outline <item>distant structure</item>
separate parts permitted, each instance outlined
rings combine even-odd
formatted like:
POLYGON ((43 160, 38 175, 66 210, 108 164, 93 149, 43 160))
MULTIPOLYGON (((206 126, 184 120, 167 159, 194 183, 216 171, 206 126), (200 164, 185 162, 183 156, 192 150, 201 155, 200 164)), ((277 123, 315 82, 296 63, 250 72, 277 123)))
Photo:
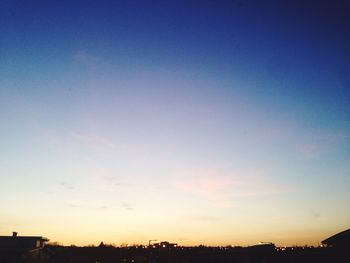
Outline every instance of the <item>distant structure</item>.
POLYGON ((152 240, 153 239, 149 240, 149 244, 148 247, 151 247, 151 243, 159 240, 154 239, 152 240))
POLYGON ((5 249, 16 250, 28 250, 39 249, 43 248, 48 239, 40 236, 19 236, 18 237, 17 232, 13 232, 12 236, 0 236, 0 248, 1 250, 5 249))
POLYGON ((161 241, 163 242, 155 243, 152 245, 156 248, 172 248, 177 247, 177 244, 175 243, 171 243, 167 241, 161 241))
POLYGON ((10 259, 17 258, 17 259, 25 257, 26 258, 31 258, 33 262, 39 261, 43 256, 41 252, 45 245, 48 239, 41 236, 17 236, 17 232, 13 232, 12 236, 0 236, 0 261, 7 259, 8 262, 10 262, 10 259))
POLYGON ((251 252, 269 253, 275 252, 276 250, 275 244, 270 242, 259 242, 259 244, 251 246, 248 246, 246 249, 251 252))
POLYGON ((332 236, 326 239, 321 242, 322 244, 323 245, 331 247, 344 248, 350 248, 350 229, 343 231, 332 236))

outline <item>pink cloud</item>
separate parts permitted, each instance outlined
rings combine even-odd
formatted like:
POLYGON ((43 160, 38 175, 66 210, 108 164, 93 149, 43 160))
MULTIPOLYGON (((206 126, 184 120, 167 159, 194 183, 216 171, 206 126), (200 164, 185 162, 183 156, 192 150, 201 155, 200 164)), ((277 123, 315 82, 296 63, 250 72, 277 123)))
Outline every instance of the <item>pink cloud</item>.
POLYGON ((320 145, 309 143, 304 143, 299 145, 299 149, 303 156, 307 157, 308 158, 316 158, 320 156, 324 151, 326 149, 322 149, 322 146, 320 145))
POLYGON ((251 174, 243 175, 234 173, 228 174, 210 171, 193 170, 195 171, 190 171, 178 173, 175 177, 174 187, 179 191, 202 199, 207 201, 210 205, 221 208, 228 208, 233 206, 235 200, 239 198, 250 197, 254 197, 259 195, 274 194, 280 193, 286 191, 286 187, 282 187, 269 182, 266 178, 258 174, 251 174))
POLYGON ((205 176, 194 176, 190 177, 185 180, 177 182, 176 185, 177 188, 186 192, 196 194, 204 195, 209 194, 215 192, 221 191, 233 184, 233 180, 231 178, 223 176, 207 175, 203 175, 205 176))
POLYGON ((302 155, 307 158, 317 158, 332 151, 341 143, 349 137, 349 136, 344 133, 334 132, 336 133, 326 133, 306 135, 298 145, 298 148, 302 155))

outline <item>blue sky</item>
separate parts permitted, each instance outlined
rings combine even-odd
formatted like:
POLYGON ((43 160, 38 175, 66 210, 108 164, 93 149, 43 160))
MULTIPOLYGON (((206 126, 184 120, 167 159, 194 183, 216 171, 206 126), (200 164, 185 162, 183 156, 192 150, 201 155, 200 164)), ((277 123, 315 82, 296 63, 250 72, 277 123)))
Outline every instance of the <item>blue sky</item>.
POLYGON ((344 1, 319 1, 316 5, 309 1, 219 1, 156 1, 151 3, 144 1, 50 1, 3 1, 0 6, 0 29, 3 36, 0 41, 0 155, 1 195, 0 208, 1 235, 16 230, 21 234, 41 234, 65 244, 88 244, 102 241, 113 243, 146 243, 150 239, 165 239, 184 244, 249 244, 269 240, 281 245, 300 244, 316 244, 332 233, 349 227, 349 157, 350 115, 349 40, 348 17, 349 5, 344 1))

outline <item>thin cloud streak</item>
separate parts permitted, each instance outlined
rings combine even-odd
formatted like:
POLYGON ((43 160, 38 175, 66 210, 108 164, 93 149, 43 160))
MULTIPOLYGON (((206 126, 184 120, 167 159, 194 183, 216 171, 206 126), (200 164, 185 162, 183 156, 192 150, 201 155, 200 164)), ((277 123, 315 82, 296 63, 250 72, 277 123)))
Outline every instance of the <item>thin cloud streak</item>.
POLYGON ((336 149, 339 145, 348 140, 350 136, 348 134, 340 132, 335 132, 333 133, 329 133, 313 134, 303 137, 297 147, 301 154, 306 158, 311 159, 315 159, 327 154, 331 152, 336 149))
POLYGON ((205 200, 209 205, 221 208, 231 208, 238 198, 250 198, 262 195, 278 194, 286 191, 287 188, 268 182, 267 178, 260 175, 242 175, 234 173, 227 174, 223 173, 223 175, 218 172, 211 170, 206 171, 198 170, 182 172, 177 174, 173 186, 180 192, 205 200))
POLYGON ((89 64, 93 64, 92 65, 98 61, 98 58, 90 53, 84 50, 77 50, 73 55, 72 57, 74 61, 81 62, 89 64))
POLYGON ((109 149, 113 149, 115 148, 115 144, 110 140, 106 138, 95 133, 79 133, 73 132, 72 135, 73 138, 81 142, 86 144, 91 147, 101 149, 105 148, 109 149))
POLYGON ((67 189, 69 190, 73 190, 76 188, 74 186, 66 182, 60 182, 60 186, 62 186, 62 187, 67 189))

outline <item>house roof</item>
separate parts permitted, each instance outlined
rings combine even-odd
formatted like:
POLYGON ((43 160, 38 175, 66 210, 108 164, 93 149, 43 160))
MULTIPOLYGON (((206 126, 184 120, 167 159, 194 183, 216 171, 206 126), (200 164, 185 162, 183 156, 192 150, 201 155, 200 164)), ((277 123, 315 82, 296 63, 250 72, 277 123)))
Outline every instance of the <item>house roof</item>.
POLYGON ((331 245, 341 246, 346 245, 350 245, 350 229, 343 231, 332 236, 326 239, 321 242, 322 244, 331 245))
POLYGON ((19 250, 26 250, 39 248, 43 247, 44 243, 44 242, 48 241, 48 239, 44 237, 40 236, 20 236, 15 235, 11 236, 0 236, 0 250, 14 250, 12 249, 19 250))
POLYGON ((0 240, 2 241, 9 240, 15 240, 13 239, 20 240, 35 240, 48 241, 50 240, 46 238, 41 236, 14 236, 16 237, 12 236, 0 236, 0 240))

